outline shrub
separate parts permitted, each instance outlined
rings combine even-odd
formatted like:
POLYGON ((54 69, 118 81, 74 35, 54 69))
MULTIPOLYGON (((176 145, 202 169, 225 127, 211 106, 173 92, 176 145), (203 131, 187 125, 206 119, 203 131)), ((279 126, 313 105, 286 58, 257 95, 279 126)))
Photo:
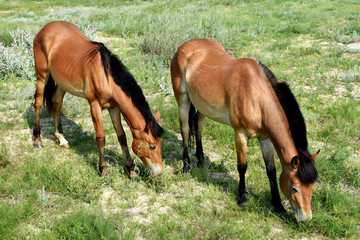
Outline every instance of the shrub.
POLYGON ((20 27, 15 31, 11 31, 10 34, 14 42, 9 46, 5 46, 2 41, 0 44, 0 77, 4 78, 10 75, 14 75, 22 79, 35 79, 34 69, 33 54, 33 50, 32 45, 33 35, 28 31, 24 30, 20 27))
MULTIPOLYGON (((34 36, 29 30, 25 30, 20 27, 18 27, 16 31, 11 31, 10 34, 12 38, 13 42, 11 45, 7 46, 2 42, 0 42, 0 78, 4 78, 8 77, 12 75, 21 79, 35 80, 34 62, 33 57, 33 40, 34 36)), ((83 32, 86 36, 93 40, 96 32, 95 28, 91 25, 78 25, 83 32)))

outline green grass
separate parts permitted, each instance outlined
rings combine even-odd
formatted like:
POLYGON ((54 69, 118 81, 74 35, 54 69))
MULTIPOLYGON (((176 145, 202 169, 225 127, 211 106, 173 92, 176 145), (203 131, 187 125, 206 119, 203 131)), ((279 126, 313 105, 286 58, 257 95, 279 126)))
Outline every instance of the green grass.
MULTIPOLYGON (((18 28, 29 29, 34 34, 49 21, 65 20, 85 26, 92 24, 97 31, 95 40, 102 41, 120 58, 133 74, 142 88, 153 111, 161 110, 160 123, 166 131, 163 137, 162 148, 165 171, 161 178, 152 178, 139 159, 132 155, 140 172, 138 180, 127 180, 122 153, 107 110, 103 112, 103 122, 106 135, 106 158, 111 177, 101 178, 97 169, 98 155, 89 108, 87 101, 66 94, 63 109, 63 123, 64 133, 70 145, 69 149, 60 148, 53 140, 53 119, 47 116, 46 108, 41 111, 43 149, 33 149, 32 144, 32 129, 34 122, 33 96, 36 83, 10 75, 0 78, 0 239, 243 239, 356 238, 360 233, 360 165, 358 160, 360 155, 360 81, 359 50, 351 50, 347 44, 360 42, 360 8, 357 1, 234 1, 108 1, 0 1, 0 41, 9 46, 12 40, 9 32, 18 28), (256 139, 248 142, 248 168, 246 184, 250 197, 246 207, 241 209, 237 204, 238 175, 236 169, 236 157, 233 132, 231 128, 206 119, 203 133, 206 159, 204 168, 197 168, 195 155, 191 154, 192 166, 189 174, 181 173, 182 148, 176 102, 172 93, 169 66, 171 57, 181 44, 193 38, 211 38, 222 43, 228 52, 237 57, 251 57, 259 59, 271 68, 280 80, 289 83, 299 103, 307 125, 310 152, 321 151, 316 164, 320 178, 314 189, 312 200, 313 220, 308 223, 297 224, 286 198, 281 195, 288 213, 279 215, 272 211, 270 189, 259 145, 256 139)), ((124 121, 130 147, 132 134, 124 121)), ((281 164, 276 160, 279 175, 281 164)))

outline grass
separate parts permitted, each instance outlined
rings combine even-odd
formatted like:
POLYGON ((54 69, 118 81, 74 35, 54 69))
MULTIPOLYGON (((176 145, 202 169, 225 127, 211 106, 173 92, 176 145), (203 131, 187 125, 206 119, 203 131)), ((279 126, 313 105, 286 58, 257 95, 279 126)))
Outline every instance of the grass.
MULTIPOLYGON (((33 97, 35 86, 34 80, 25 80, 12 74, 0 75, 0 239, 145 239, 203 239, 356 238, 360 233, 360 165, 358 159, 360 155, 360 94, 359 51, 348 46, 360 41, 358 24, 360 7, 356 1, 232 1, 107 1, 0 1, 0 42, 9 47, 13 40, 9 32, 21 27, 34 34, 46 23, 55 20, 65 20, 96 29, 95 40, 104 42, 129 68, 142 88, 153 111, 161 110, 160 123, 166 131, 161 145, 165 171, 161 178, 152 178, 139 159, 132 155, 141 174, 137 180, 128 180, 124 167, 124 159, 107 112, 103 112, 104 130, 106 134, 106 158, 111 176, 103 179, 97 174, 98 151, 95 144, 93 126, 87 101, 66 94, 63 109, 63 127, 71 148, 61 149, 53 140, 53 119, 48 117, 44 108, 41 115, 42 135, 45 147, 41 150, 32 148, 32 129, 34 122, 33 97), (250 196, 246 209, 236 205, 238 180, 233 131, 228 127, 206 119, 203 135, 206 159, 204 168, 196 168, 196 159, 192 150, 192 168, 189 174, 180 173, 182 153, 176 102, 172 93, 169 69, 170 58, 182 43, 193 38, 211 38, 217 40, 234 56, 258 58, 272 69, 279 79, 289 83, 299 103, 306 121, 311 153, 321 149, 316 165, 319 172, 319 180, 314 189, 312 199, 313 221, 297 225, 287 200, 281 195, 288 213, 280 215, 273 213, 270 201, 271 194, 259 145, 256 140, 249 141, 247 186, 250 196)), ((131 140, 129 128, 124 124, 130 146, 131 140)), ((278 175, 282 169, 277 159, 278 175)))

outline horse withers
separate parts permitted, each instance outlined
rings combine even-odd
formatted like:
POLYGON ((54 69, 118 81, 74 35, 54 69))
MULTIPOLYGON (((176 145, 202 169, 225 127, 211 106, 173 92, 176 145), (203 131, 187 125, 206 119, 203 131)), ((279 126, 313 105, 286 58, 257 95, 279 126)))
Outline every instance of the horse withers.
POLYGON ((256 137, 260 143, 272 194, 272 204, 277 211, 284 211, 276 182, 276 173, 274 159, 274 147, 277 152, 281 162, 282 170, 280 177, 280 187, 284 195, 289 199, 297 221, 303 221, 312 219, 311 204, 311 192, 317 178, 318 174, 314 164, 317 154, 309 155, 305 123, 295 98, 286 83, 277 81, 276 77, 265 65, 252 59, 246 58, 235 58, 228 54, 218 42, 206 39, 196 39, 185 43, 176 51, 171 63, 171 71, 172 85, 177 103, 183 141, 183 152, 184 172, 189 171, 190 161, 188 150, 189 139, 191 134, 191 126, 194 127, 196 142, 196 155, 198 159, 198 165, 202 165, 204 157, 202 146, 201 133, 205 117, 230 126, 234 129, 239 177, 239 205, 247 201, 247 194, 245 184, 245 173, 247 169, 246 152, 248 139, 256 137))
POLYGON ((49 114, 54 116, 55 132, 54 138, 62 146, 68 147, 68 141, 64 138, 61 120, 61 111, 63 99, 66 92, 87 99, 89 104, 96 135, 96 144, 99 150, 99 168, 101 175, 108 175, 104 154, 105 136, 102 125, 101 112, 104 108, 108 110, 125 158, 125 164, 129 177, 135 175, 134 164, 130 156, 125 133, 121 121, 121 114, 129 125, 133 138, 132 149, 149 168, 156 175, 161 173, 163 169, 161 150, 161 143, 163 130, 157 122, 160 116, 160 112, 153 116, 142 91, 132 75, 117 57, 110 52, 102 43, 92 41, 84 35, 76 25, 62 21, 50 22, 40 30, 33 39, 35 67, 37 80, 35 98, 35 124, 33 130, 33 145, 40 148, 42 144, 40 133, 40 110, 45 100, 49 114))

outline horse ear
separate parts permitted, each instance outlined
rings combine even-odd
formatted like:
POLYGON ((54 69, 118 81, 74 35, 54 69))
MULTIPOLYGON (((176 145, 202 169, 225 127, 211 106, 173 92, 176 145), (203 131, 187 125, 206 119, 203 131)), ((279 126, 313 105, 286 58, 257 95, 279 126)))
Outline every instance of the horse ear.
POLYGON ((320 151, 319 149, 315 154, 312 155, 312 157, 314 161, 315 162, 318 155, 320 151))
POLYGON ((157 123, 158 119, 159 121, 160 115, 160 110, 158 110, 154 117, 157 123))
POLYGON ((297 169, 299 167, 300 161, 298 157, 299 156, 294 156, 291 161, 291 165, 293 169, 297 169))

